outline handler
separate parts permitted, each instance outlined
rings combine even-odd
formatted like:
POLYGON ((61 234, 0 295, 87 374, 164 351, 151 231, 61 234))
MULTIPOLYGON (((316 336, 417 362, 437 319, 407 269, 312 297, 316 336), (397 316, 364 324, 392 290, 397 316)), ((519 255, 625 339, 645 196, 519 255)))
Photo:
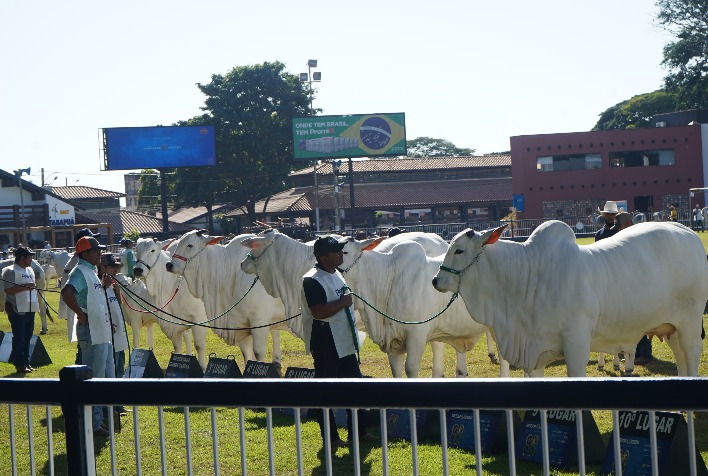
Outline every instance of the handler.
MULTIPOLYGON (((68 282, 63 288, 61 293, 67 305, 76 315, 77 322, 76 333, 82 357, 82 363, 92 368, 94 378, 115 378, 115 370, 112 345, 113 329, 110 322, 108 307, 102 284, 97 275, 97 267, 100 263, 101 253, 107 247, 102 245, 93 237, 83 237, 76 243, 76 253, 79 257, 79 263, 70 273, 68 282)), ((96 436, 108 436, 108 429, 102 425, 103 411, 102 407, 93 406, 93 431, 96 436)), ((107 277, 106 286, 110 286, 112 281, 107 277)))
POLYGON ((14 251, 15 258, 14 265, 3 270, 2 275, 6 295, 5 310, 10 321, 12 332, 12 347, 9 362, 14 364, 18 373, 27 373, 35 370, 30 364, 30 344, 34 329, 35 313, 38 309, 38 299, 35 281, 35 276, 31 266, 34 252, 25 247, 19 246, 14 251))
MULTIPOLYGON (((353 317, 346 309, 351 307, 353 302, 351 294, 346 294, 346 282, 337 268, 343 263, 344 247, 348 239, 326 235, 317 239, 314 244, 314 254, 317 262, 314 268, 303 276, 302 302, 307 304, 302 310, 306 352, 313 354, 315 378, 362 378, 358 358, 359 342, 353 317)), ((347 446, 338 436, 333 412, 330 409, 330 441, 333 448, 347 446)), ((322 437, 324 441, 324 412, 317 412, 322 437)), ((351 413, 348 409, 348 424, 350 439, 352 439, 351 413)), ((375 439, 376 437, 365 432, 361 439, 375 439)), ((364 427, 363 418, 360 426, 364 427)))

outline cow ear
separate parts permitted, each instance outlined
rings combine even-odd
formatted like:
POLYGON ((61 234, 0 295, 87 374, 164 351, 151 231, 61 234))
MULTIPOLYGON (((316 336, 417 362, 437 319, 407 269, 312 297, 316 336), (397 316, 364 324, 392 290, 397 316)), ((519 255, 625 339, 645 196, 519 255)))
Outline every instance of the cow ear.
POLYGON ((264 241, 263 237, 256 236, 256 237, 247 238, 240 243, 243 246, 250 249, 255 249, 259 248, 264 241))
POLYGON ((362 248, 362 251, 367 251, 374 250, 380 243, 386 239, 386 237, 381 237, 377 238, 368 240, 364 240, 364 243, 368 243, 362 248))
POLYGON ((470 229, 465 233, 468 238, 473 238, 475 235, 476 234, 474 230, 472 229, 470 229))
POLYGON ((508 224, 506 224, 497 228, 491 232, 484 243, 484 245, 492 244, 496 242, 501 236, 505 229, 507 228, 508 224))
POLYGON ((214 236, 216 237, 211 237, 210 241, 206 244, 208 245, 212 245, 220 243, 221 241, 225 239, 225 236, 214 236))

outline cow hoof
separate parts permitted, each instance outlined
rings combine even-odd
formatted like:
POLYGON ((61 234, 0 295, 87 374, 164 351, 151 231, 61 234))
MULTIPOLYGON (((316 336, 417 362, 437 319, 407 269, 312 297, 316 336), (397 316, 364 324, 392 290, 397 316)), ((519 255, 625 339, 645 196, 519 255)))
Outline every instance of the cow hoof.
POLYGON ((620 371, 620 367, 619 365, 615 365, 614 367, 613 365, 614 370, 616 371, 620 371))
POLYGON ((492 364, 498 364, 499 362, 495 354, 489 354, 489 358, 492 364))

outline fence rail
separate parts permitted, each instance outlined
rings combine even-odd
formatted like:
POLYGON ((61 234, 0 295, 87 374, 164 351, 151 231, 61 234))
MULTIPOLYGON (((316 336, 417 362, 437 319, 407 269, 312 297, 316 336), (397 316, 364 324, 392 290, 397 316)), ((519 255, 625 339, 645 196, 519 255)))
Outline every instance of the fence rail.
MULTIPOLYGON (((444 239, 449 241, 458 233, 466 229, 470 228, 476 231, 480 231, 498 227, 504 224, 509 225, 502 238, 524 240, 541 224, 552 219, 525 219, 507 221, 493 220, 477 220, 460 223, 397 225, 396 227, 408 232, 421 232, 436 233, 444 239)), ((577 237, 593 236, 600 227, 595 221, 595 216, 582 216, 580 217, 564 217, 556 219, 569 225, 574 231, 577 237)), ((293 238, 308 241, 315 239, 318 234, 327 233, 326 229, 319 232, 313 231, 306 227, 296 226, 284 226, 275 228, 293 238)), ((362 227, 353 229, 349 228, 342 230, 345 234, 353 235, 358 231, 366 231, 369 235, 384 236, 392 226, 378 227, 362 227)), ((690 213, 679 213, 678 222, 690 227, 692 223, 690 213)), ((244 233, 257 233, 263 230, 263 226, 244 228, 244 233)), ((647 216, 648 220, 662 221, 651 216, 647 216)))
MULTIPOLYGON (((268 435, 268 460, 259 462, 259 468, 275 474, 273 460, 283 449, 274 445, 272 413, 273 408, 422 409, 437 410, 441 429, 445 424, 445 410, 503 410, 507 412, 508 454, 515 455, 512 410, 541 410, 545 442, 549 439, 545 410, 612 410, 614 429, 620 428, 617 410, 649 411, 652 460, 652 474, 659 474, 656 426, 652 417, 655 411, 686 411, 688 429, 687 454, 681 456, 691 463, 691 474, 698 474, 695 448, 694 411, 708 412, 708 378, 684 378, 680 377, 627 379, 623 378, 487 379, 131 379, 90 379, 90 368, 72 365, 61 370, 59 379, 0 379, 0 400, 10 404, 10 414, 18 403, 28 405, 28 421, 31 417, 30 405, 60 405, 64 416, 68 474, 81 476, 97 474, 91 424, 90 405, 135 405, 133 430, 135 434, 135 468, 130 474, 141 474, 141 460, 158 454, 155 450, 141 451, 138 407, 158 407, 162 429, 162 408, 169 406, 185 407, 186 474, 192 474, 189 407, 211 407, 213 474, 219 474, 219 442, 216 436, 219 424, 233 427, 234 421, 221 421, 214 408, 238 408, 240 455, 227 455, 241 459, 241 474, 249 474, 245 455, 248 450, 243 412, 247 408, 265 409, 268 435)), ((298 474, 303 474, 302 436, 300 432, 300 413, 295 411, 295 442, 288 449, 296 448, 298 455, 298 474)), ((388 474, 387 459, 386 412, 380 411, 383 474, 388 474)), ((417 433, 413 422, 410 434, 413 474, 418 474, 417 433)), ((447 432, 441 432, 442 474, 448 474, 447 432)), ((579 436, 577 446, 579 474, 585 473, 583 440, 579 436)), ((353 447, 353 474, 361 473, 359 445, 353 447)), ((550 474, 549 445, 543 444, 543 474, 550 474)), ((17 446, 14 427, 11 422, 10 435, 14 471, 17 446)), ((477 475, 483 473, 481 448, 477 447, 475 453, 477 475)), ((164 441, 166 437, 161 430, 162 474, 166 474, 164 441)), ((326 471, 332 473, 332 454, 325 450, 326 471)), ((508 457, 509 474, 517 474, 515 457, 508 457)), ((111 436, 111 465, 115 475, 116 457, 111 436)), ((63 450, 51 447, 51 426, 48 455, 60 454, 63 450)), ((619 449, 619 436, 616 432, 609 444, 619 449)), ((54 475, 51 455, 47 472, 54 475)), ((614 464, 620 465, 619 450, 614 464)), ((34 446, 30 443, 34 467, 34 446)), ((52 423, 47 409, 47 423, 52 423)), ((475 432, 479 442, 479 427, 475 432)))

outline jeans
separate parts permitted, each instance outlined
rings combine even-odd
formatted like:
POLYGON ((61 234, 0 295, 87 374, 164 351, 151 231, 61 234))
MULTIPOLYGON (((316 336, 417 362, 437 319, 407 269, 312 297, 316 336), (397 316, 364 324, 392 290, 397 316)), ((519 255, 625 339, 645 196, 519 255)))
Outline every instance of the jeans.
POLYGON ((118 351, 114 353, 115 369, 115 378, 123 378, 125 371, 125 363, 126 359, 125 355, 125 351, 118 351))
MULTIPOLYGON (((115 366, 113 356, 112 344, 108 343, 92 345, 91 343, 90 330, 88 325, 77 325, 76 330, 78 342, 81 352, 82 363, 92 368, 93 372, 93 378, 115 378, 115 366)), ((103 418, 104 407, 93 406, 93 426, 94 430, 101 426, 103 418)))
POLYGON ((17 314, 13 309, 8 316, 10 321, 12 333, 12 350, 8 361, 18 367, 23 367, 29 365, 30 361, 30 355, 29 350, 34 328, 35 317, 34 313, 17 314))

